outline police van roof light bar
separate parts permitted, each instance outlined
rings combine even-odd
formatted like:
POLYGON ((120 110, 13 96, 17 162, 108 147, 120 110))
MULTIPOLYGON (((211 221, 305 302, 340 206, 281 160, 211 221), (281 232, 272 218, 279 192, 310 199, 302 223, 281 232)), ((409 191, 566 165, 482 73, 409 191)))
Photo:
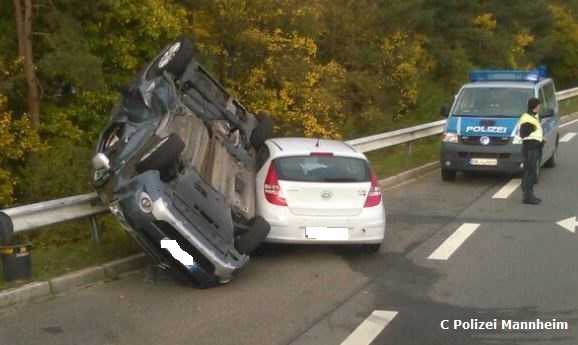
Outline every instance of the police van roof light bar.
POLYGON ((479 70, 470 72, 470 82, 485 81, 531 81, 536 82, 541 78, 539 77, 544 77, 544 71, 536 70, 527 71, 515 70, 479 70))

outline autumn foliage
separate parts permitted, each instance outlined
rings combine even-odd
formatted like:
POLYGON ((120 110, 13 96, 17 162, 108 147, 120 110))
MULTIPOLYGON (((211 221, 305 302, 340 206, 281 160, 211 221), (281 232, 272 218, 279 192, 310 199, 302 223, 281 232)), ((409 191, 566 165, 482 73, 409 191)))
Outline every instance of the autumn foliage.
POLYGON ((560 89, 574 86, 578 77, 578 7, 574 1, 553 1, 539 0, 530 2, 422 0, 380 2, 368 0, 194 0, 54 0, 48 1, 34 0, 31 37, 40 107, 39 128, 33 129, 28 121, 27 86, 18 47, 13 1, 0 1, 0 137, 0 206, 43 200, 89 191, 90 154, 118 93, 161 48, 178 35, 185 35, 195 43, 197 59, 251 111, 269 111, 275 121, 275 135, 350 139, 438 119, 439 107, 447 103, 472 68, 531 68, 546 63, 560 89))

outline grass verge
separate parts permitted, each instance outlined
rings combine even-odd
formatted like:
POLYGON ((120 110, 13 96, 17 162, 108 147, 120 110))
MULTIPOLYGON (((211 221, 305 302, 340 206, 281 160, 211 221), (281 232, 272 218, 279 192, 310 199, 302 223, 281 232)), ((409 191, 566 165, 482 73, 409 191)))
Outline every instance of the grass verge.
MULTIPOLYGON (((39 232, 46 232, 50 231, 64 234, 68 231, 82 232, 82 236, 70 242, 65 241, 46 243, 41 242, 44 234, 30 240, 33 246, 30 252, 31 266, 31 278, 26 280, 7 282, 3 280, 4 274, 3 269, 0 264, 0 290, 16 287, 34 281, 43 281, 85 268, 104 263, 138 253, 140 250, 132 238, 119 226, 110 221, 102 222, 105 226, 101 234, 101 245, 97 244, 91 239, 88 220, 83 224, 76 224, 68 229, 66 224, 43 229, 39 232), (84 228, 79 228, 79 225, 84 225, 84 228)), ((111 218, 109 215, 102 218, 111 218)))
POLYGON ((382 179, 387 177, 396 175, 402 172, 437 160, 439 156, 440 142, 439 136, 433 136, 433 137, 416 140, 408 144, 395 146, 366 153, 367 156, 378 178, 382 179))

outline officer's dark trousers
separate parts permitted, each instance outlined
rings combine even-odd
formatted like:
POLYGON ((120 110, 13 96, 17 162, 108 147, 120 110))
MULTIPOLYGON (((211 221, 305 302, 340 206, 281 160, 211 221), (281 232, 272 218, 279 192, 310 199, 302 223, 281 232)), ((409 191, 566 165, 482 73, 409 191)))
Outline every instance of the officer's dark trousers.
POLYGON ((540 145, 533 145, 533 143, 528 146, 525 142, 522 147, 524 162, 523 161, 524 166, 522 178, 522 188, 524 195, 524 200, 528 200, 534 198, 533 187, 537 180, 537 166, 539 161, 540 153, 540 145))

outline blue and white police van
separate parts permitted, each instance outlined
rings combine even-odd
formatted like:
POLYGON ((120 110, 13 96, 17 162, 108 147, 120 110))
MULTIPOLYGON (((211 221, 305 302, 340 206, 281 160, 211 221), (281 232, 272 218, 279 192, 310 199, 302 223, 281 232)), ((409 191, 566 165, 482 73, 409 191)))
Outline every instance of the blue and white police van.
POLYGON ((462 86, 455 98, 451 108, 442 107, 441 115, 447 117, 441 145, 440 160, 441 176, 444 181, 455 180, 457 171, 480 172, 496 172, 512 174, 521 173, 523 168, 522 141, 518 134, 519 121, 522 114, 527 111, 527 101, 533 97, 538 98, 541 103, 539 116, 544 132, 545 145, 542 150, 541 160, 537 166, 553 167, 556 163, 560 117, 554 82, 545 76, 545 68, 530 71, 506 70, 483 70, 470 72, 470 82, 462 86))

